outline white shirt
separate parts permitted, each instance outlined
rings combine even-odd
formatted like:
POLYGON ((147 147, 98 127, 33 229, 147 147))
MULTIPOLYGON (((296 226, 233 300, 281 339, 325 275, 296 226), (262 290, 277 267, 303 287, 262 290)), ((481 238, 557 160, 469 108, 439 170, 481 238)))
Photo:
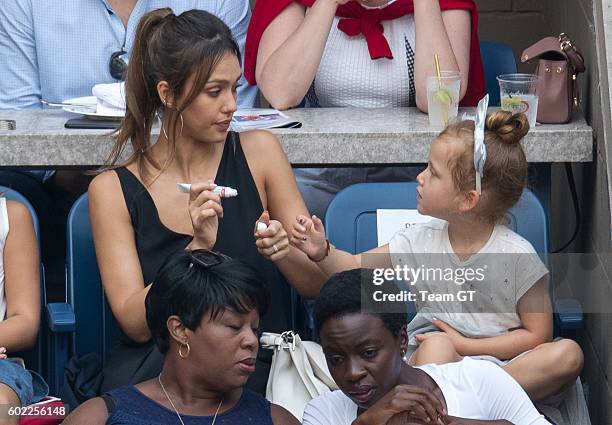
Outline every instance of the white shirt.
MULTIPOLYGON (((451 416, 467 419, 492 420, 505 419, 516 425, 551 425, 536 409, 527 395, 516 381, 501 368, 487 361, 465 358, 459 362, 440 365, 425 365, 418 368, 425 372, 438 384, 446 400, 447 412, 451 416)), ((349 425, 357 418, 357 405, 339 390, 322 395, 310 401, 305 408, 302 425, 349 425)))
MULTIPOLYGON (((61 102, 70 98, 90 95, 94 84, 117 82, 110 76, 108 64, 111 54, 122 49, 131 53, 137 27, 142 16, 149 11, 168 6, 178 15, 187 10, 196 9, 206 10, 223 20, 229 27, 242 53, 251 14, 249 0, 138 0, 131 13, 126 28, 107 0, 66 0, 59 2, 44 0, 8 0, 0 2, 0 59, 0 109, 41 108, 41 98, 51 102, 61 102)), ((257 86, 249 86, 242 77, 238 93, 238 107, 252 107, 257 99, 257 86)))
POLYGON ((415 303, 418 313, 408 326, 410 344, 415 345, 415 334, 439 330, 430 323, 433 318, 445 321, 467 337, 489 337, 502 334, 521 326, 521 321, 516 309, 518 301, 531 287, 549 272, 529 242, 503 225, 496 225, 489 239, 479 252, 464 261, 458 258, 454 253, 448 237, 448 222, 435 219, 429 222, 417 224, 395 234, 389 244, 389 249, 393 266, 420 268, 424 266, 429 270, 453 271, 455 277, 460 269, 465 273, 472 269, 474 275, 461 279, 454 277, 447 279, 429 278, 420 280, 409 288, 417 295, 415 303), (442 294, 455 294, 455 300, 422 300, 421 290, 429 295, 442 294), (456 300, 458 291, 474 291, 472 300, 456 300))
POLYGON ((312 88, 307 97, 313 106, 330 107, 352 106, 357 107, 375 107, 408 106, 415 103, 414 70, 415 25, 413 15, 406 15, 395 19, 382 21, 385 35, 394 59, 381 58, 376 60, 371 59, 364 35, 351 37, 338 29, 339 16, 334 18, 332 25, 313 84, 314 92, 312 88))

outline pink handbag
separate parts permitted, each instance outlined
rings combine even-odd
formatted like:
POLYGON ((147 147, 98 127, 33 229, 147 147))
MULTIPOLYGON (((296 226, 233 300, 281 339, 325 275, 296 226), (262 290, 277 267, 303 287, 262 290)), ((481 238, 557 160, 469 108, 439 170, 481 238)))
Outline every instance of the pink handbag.
POLYGON ((524 63, 538 58, 538 65, 535 73, 539 78, 537 93, 538 93, 538 104, 537 121, 543 123, 568 123, 571 119, 573 106, 578 106, 579 100, 577 84, 577 74, 584 72, 585 68, 583 57, 572 44, 567 34, 562 33, 557 37, 546 37, 524 50, 521 56, 521 62, 524 63))

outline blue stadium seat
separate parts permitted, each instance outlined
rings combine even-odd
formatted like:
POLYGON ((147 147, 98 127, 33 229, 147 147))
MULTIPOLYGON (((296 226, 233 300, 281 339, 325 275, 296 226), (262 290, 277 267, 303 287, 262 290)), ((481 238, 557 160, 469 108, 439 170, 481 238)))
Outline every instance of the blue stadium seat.
POLYGON ((98 267, 88 209, 88 197, 85 193, 75 202, 68 216, 67 233, 67 294, 68 302, 74 310, 76 321, 76 328, 73 340, 73 355, 79 356, 92 352, 98 353, 101 359, 105 359, 110 349, 110 342, 119 336, 120 331, 105 297, 98 267))
MULTIPOLYGON (((349 186, 337 194, 328 207, 325 219, 325 225, 328 238, 336 247, 351 253, 364 252, 377 246, 377 209, 416 209, 416 182, 403 182, 401 183, 362 183, 349 186)), ((510 210, 508 227, 530 241, 545 263, 548 263, 548 223, 546 214, 539 200, 530 190, 526 189, 518 203, 510 210)), ((557 329, 561 333, 582 328, 583 322, 581 306, 575 299, 560 299, 555 301, 555 321, 557 329)))
POLYGON ((502 74, 517 73, 517 67, 514 53, 510 45, 488 42, 481 42, 480 47, 485 76, 486 90, 490 97, 489 106, 500 106, 500 96, 499 85, 496 77, 502 74))
MULTIPOLYGON (((58 317, 53 314, 45 313, 46 301, 46 295, 44 267, 41 261, 40 268, 41 313, 41 319, 36 344, 33 348, 19 352, 11 353, 11 356, 19 357, 23 358, 26 365, 29 369, 36 371, 43 376, 50 385, 51 393, 57 393, 57 387, 52 384, 54 371, 52 342, 54 338, 54 330, 57 326, 58 317)), ((38 219, 35 210, 26 198, 18 192, 7 187, 0 186, 0 192, 6 199, 19 202, 26 206, 31 216, 36 237, 40 242, 40 232, 38 219)))

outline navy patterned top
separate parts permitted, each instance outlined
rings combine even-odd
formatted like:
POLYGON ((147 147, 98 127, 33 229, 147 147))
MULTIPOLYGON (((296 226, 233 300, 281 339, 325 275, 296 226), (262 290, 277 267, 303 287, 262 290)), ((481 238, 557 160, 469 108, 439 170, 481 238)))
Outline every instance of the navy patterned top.
MULTIPOLYGON (((102 396, 106 404, 109 415, 106 425, 147 425, 180 424, 176 412, 150 399, 133 386, 126 386, 111 391, 102 396)), ((244 387, 240 399, 232 408, 217 415, 215 425, 273 425, 270 410, 270 403, 262 396, 244 387)), ((212 425, 213 416, 200 416, 180 415, 185 425, 212 425)))

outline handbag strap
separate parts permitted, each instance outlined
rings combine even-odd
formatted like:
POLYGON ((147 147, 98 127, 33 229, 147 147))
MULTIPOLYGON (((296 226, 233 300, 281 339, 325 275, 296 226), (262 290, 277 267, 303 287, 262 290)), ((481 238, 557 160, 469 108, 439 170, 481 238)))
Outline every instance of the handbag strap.
POLYGON ((262 348, 274 350, 287 349, 295 350, 297 345, 301 343, 301 340, 298 334, 291 331, 286 331, 280 334, 273 333, 263 332, 260 338, 260 343, 262 348))
POLYGON ((574 69, 575 73, 581 73, 585 71, 584 59, 578 50, 573 46, 569 37, 566 33, 561 33, 559 36, 559 41, 561 50, 566 54, 568 59, 572 65, 574 69))
POLYGON ((521 62, 524 63, 528 61, 539 57, 548 52, 554 52, 559 53, 565 57, 567 61, 569 61, 576 74, 581 73, 585 71, 584 59, 580 53, 571 42, 568 35, 566 33, 562 33, 557 37, 548 36, 542 39, 524 50, 521 56, 521 62))

